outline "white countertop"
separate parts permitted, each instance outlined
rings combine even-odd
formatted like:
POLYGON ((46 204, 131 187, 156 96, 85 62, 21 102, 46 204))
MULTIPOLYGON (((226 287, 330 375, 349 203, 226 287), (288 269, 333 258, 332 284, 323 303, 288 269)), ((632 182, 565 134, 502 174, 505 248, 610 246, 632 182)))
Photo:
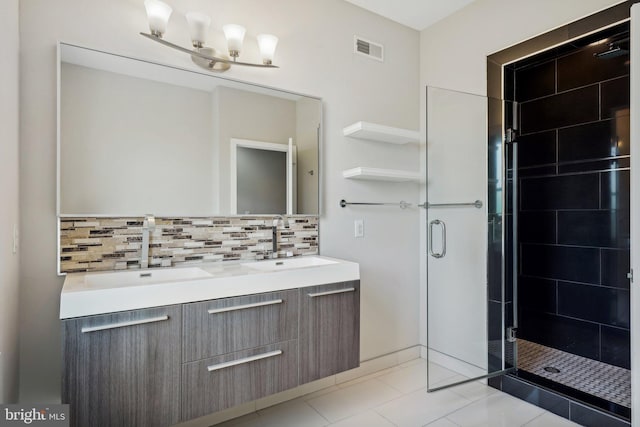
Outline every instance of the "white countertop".
MULTIPOLYGON (((335 262, 327 265, 318 265, 275 271, 261 271, 236 262, 190 264, 183 267, 172 267, 175 269, 196 267, 207 272, 211 276, 175 280, 164 282, 154 282, 132 285, 95 286, 87 285, 87 276, 118 274, 122 272, 78 273, 70 273, 66 276, 61 294, 60 307, 60 315, 61 319, 177 304, 275 291, 360 279, 359 264, 334 258, 317 256, 317 258, 335 262)), ((130 270, 140 273, 167 270, 167 269, 130 270)), ((286 262, 295 258, 285 258, 278 260, 286 262)), ((266 260, 255 263, 274 261, 266 260)))

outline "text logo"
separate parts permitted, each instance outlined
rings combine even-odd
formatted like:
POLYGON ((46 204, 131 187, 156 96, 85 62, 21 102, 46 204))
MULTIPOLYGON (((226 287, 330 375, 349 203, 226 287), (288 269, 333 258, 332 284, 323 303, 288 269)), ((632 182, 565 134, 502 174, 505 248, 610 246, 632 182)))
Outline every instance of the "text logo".
POLYGON ((19 426, 32 425, 42 427, 69 427, 69 405, 56 405, 52 404, 48 405, 43 405, 15 404, 13 405, 0 405, 0 427, 9 426, 19 426))

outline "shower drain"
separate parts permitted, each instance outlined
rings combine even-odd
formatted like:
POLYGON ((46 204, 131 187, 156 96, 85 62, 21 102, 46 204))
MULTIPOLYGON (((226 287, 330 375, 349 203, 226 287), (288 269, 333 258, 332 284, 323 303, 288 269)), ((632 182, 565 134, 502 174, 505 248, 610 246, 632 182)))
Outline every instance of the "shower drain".
POLYGON ((556 373, 556 374, 561 372, 560 370, 556 368, 551 366, 548 366, 543 368, 544 370, 550 373, 556 373))

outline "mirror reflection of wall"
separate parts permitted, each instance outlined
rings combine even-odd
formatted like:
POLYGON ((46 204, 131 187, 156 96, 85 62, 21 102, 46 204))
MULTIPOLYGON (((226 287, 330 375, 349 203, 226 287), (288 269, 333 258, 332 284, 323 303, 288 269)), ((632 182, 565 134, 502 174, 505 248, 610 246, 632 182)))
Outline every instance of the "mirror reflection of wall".
MULTIPOLYGON (((292 214, 318 215, 318 149, 322 102, 318 99, 224 79, 210 75, 177 69, 79 47, 61 44, 60 85, 60 164, 59 213, 63 215, 139 216, 148 213, 169 216, 206 216, 240 214, 281 214, 289 212, 275 196, 265 196, 262 203, 254 196, 252 206, 231 205, 231 139, 245 139, 287 146, 290 137, 295 145, 297 172, 292 178, 292 214)), ((241 184, 255 193, 260 186, 275 187, 279 185, 261 180, 241 184)), ((272 155, 263 151, 265 157, 272 155)))
POLYGON ((62 213, 79 214, 109 213, 114 214, 143 213, 153 206, 152 212, 172 212, 175 206, 188 206, 195 216, 211 212, 212 194, 208 183, 212 181, 211 161, 213 148, 211 141, 212 128, 210 95, 204 91, 63 63, 61 69, 61 165, 60 176, 62 213))
POLYGON ((311 98, 300 98, 296 103, 296 147, 297 151, 296 160, 297 172, 296 187, 296 206, 297 212, 319 212, 319 198, 315 196, 319 194, 319 151, 318 143, 320 139, 320 132, 321 102, 311 98))

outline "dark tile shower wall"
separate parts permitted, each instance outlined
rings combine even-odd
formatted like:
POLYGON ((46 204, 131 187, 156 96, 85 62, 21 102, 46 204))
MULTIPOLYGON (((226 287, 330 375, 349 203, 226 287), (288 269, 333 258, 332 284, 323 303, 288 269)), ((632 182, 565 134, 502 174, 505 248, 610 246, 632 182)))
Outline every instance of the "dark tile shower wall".
POLYGON ((519 181, 519 337, 544 345, 629 369, 630 349, 630 300, 628 280, 630 236, 629 183, 629 55, 608 59, 596 59, 593 54, 605 50, 607 44, 587 46, 516 70, 514 87, 519 109, 518 167, 519 181))

